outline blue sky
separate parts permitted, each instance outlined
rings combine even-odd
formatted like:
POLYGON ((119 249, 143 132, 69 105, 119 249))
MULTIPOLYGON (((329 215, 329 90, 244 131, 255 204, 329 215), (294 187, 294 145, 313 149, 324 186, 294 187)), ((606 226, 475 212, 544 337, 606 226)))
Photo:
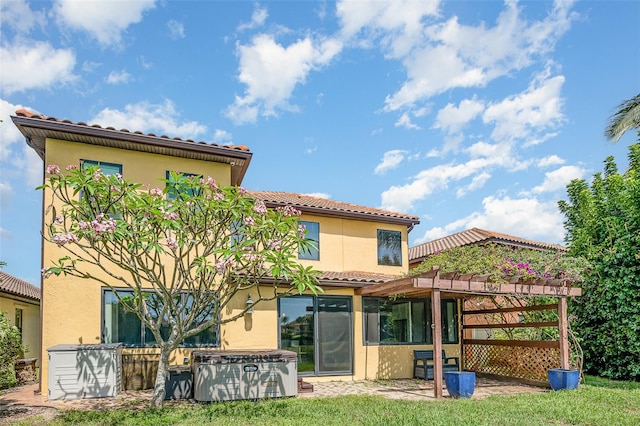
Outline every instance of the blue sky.
POLYGON ((0 259, 8 263, 5 271, 39 286, 41 195, 33 189, 41 183, 43 164, 9 120, 16 109, 25 108, 53 117, 222 144, 245 144, 255 153, 243 185, 249 189, 297 192, 420 216, 421 222, 410 234, 411 246, 474 226, 547 242, 563 243, 564 233, 556 201, 565 197, 565 186, 572 178, 591 178, 607 155, 615 156, 622 170, 626 165, 627 147, 636 137, 628 133, 617 145, 607 142, 602 133, 617 104, 640 93, 640 1, 335 1, 52 1, 1 0, 0 5, 0 259))

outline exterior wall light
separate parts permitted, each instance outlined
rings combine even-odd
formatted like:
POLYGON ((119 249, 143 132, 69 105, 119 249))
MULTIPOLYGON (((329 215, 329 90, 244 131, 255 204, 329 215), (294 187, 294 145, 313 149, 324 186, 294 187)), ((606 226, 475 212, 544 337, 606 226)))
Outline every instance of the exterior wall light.
POLYGON ((251 297, 251 295, 249 292, 248 297, 246 302, 247 308, 246 313, 249 314, 253 314, 254 310, 253 308, 254 302, 251 297))

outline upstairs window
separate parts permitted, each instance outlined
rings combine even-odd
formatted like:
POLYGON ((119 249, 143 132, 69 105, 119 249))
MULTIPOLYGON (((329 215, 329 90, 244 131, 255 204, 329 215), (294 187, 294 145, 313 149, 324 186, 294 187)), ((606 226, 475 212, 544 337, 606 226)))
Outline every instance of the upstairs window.
POLYGON ((103 174, 107 176, 118 174, 122 175, 122 165, 120 164, 105 162, 90 160, 81 160, 81 165, 83 169, 91 167, 99 167, 103 174))
POLYGON ((169 199, 174 199, 181 195, 181 194, 185 194, 192 197, 197 194, 193 188, 183 187, 185 186, 181 185, 176 181, 179 175, 189 178, 199 179, 201 176, 200 174, 166 171, 167 186, 168 188, 167 195, 169 199))
POLYGON ((377 232, 377 247, 378 265, 395 266, 402 266, 402 241, 401 232, 399 231, 384 230, 378 229, 377 232))
POLYGON ((319 260, 319 223, 317 222, 299 221, 299 225, 304 226, 306 230, 306 238, 313 241, 313 247, 301 248, 299 249, 298 258, 306 260, 319 260))

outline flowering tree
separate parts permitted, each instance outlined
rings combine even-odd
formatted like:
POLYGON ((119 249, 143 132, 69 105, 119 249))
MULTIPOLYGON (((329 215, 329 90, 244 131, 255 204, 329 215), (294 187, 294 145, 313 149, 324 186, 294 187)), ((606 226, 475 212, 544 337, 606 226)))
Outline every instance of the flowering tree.
POLYGON ((298 225, 299 210, 289 207, 270 209, 239 187, 219 187, 211 177, 188 177, 174 173, 163 183, 164 188, 150 188, 125 180, 119 175, 105 176, 98 167, 79 168, 72 164, 63 171, 57 165, 48 165, 49 180, 42 187, 51 197, 46 213, 48 218, 44 238, 62 248, 67 254, 43 269, 44 276, 64 274, 97 282, 111 289, 122 306, 136 315, 153 335, 160 349, 160 358, 151 406, 162 406, 165 394, 164 384, 171 352, 185 340, 214 325, 233 321, 245 314, 249 307, 233 316, 220 315, 238 291, 251 289, 256 303, 296 291, 319 291, 316 271, 297 262, 298 249, 307 250, 313 242, 305 238, 305 230, 298 225), (133 296, 124 296, 115 289, 127 287, 133 291, 133 296), (260 286, 260 282, 269 282, 268 286, 260 286))

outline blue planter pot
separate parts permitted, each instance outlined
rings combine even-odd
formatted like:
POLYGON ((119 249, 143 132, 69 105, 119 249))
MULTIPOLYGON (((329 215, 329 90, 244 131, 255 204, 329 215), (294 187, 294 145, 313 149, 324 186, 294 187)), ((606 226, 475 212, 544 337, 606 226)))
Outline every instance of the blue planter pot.
POLYGON ((570 369, 550 369, 548 372, 549 383, 552 389, 556 391, 559 390, 572 390, 577 388, 580 378, 578 370, 570 369))
POLYGON ((444 376, 446 387, 450 395, 455 398, 471 398, 475 390, 476 376, 475 372, 445 372, 444 376))

